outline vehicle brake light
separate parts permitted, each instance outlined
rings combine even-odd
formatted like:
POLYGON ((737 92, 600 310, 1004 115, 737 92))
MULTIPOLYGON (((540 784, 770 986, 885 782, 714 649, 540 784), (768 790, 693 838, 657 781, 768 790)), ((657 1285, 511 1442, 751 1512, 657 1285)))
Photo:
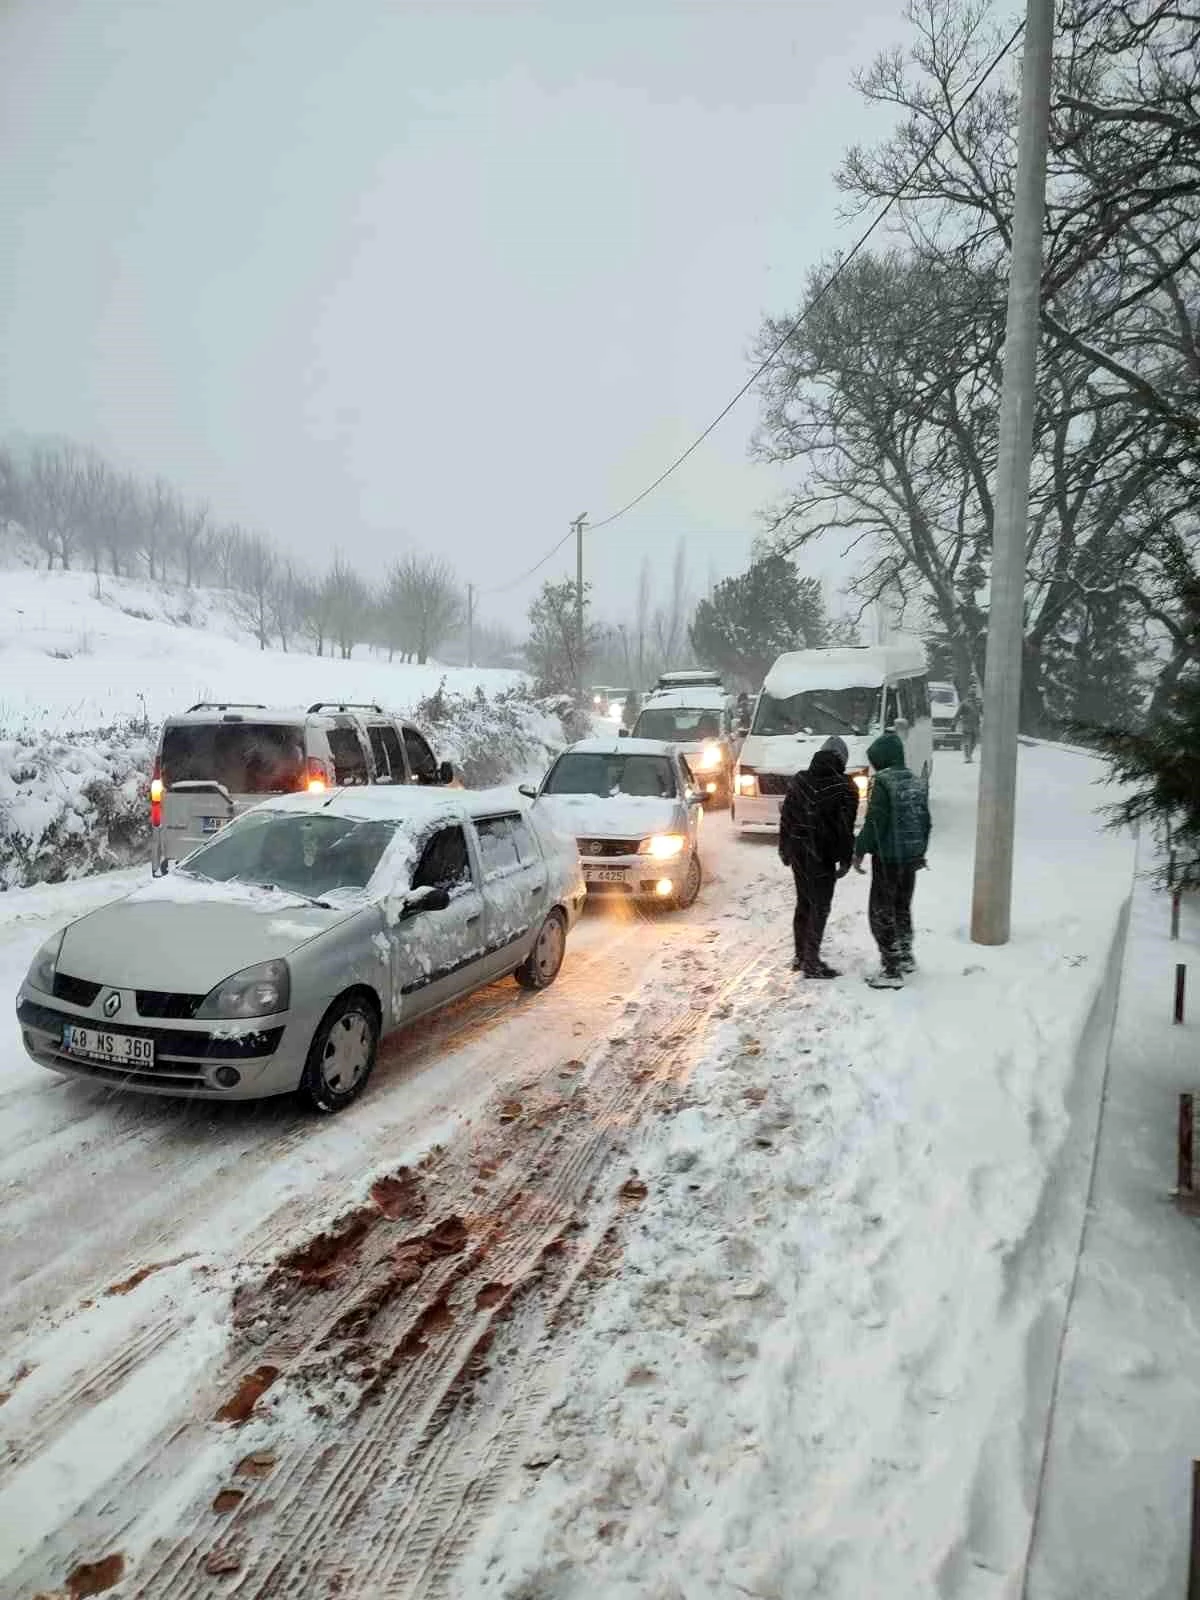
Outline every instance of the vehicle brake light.
POLYGON ((321 793, 326 791, 329 786, 329 772, 325 763, 318 758, 310 757, 307 763, 306 778, 304 786, 308 793, 321 793))
POLYGON ((156 760, 150 785, 149 793, 150 801, 150 822, 153 829, 161 826, 162 801, 164 789, 159 762, 156 760))

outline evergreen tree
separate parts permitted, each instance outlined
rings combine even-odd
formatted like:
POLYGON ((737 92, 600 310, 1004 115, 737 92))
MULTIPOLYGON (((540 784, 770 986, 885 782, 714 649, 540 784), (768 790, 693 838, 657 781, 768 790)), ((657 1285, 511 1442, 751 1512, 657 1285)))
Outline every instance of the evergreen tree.
POLYGON ((800 578, 788 556, 775 553, 755 562, 745 573, 717 583, 710 596, 698 603, 689 632, 696 659, 719 669, 733 681, 756 689, 777 656, 788 651, 825 646, 827 639, 827 623, 819 581, 800 578))
POLYGON ((1162 707, 1139 732, 1129 727, 1076 726, 1076 730, 1106 756, 1110 769, 1110 781, 1132 786, 1133 792, 1109 808, 1113 827, 1149 821, 1169 836, 1176 858, 1175 883, 1188 888, 1200 887, 1200 576, 1186 551, 1177 546, 1173 560, 1178 622, 1190 645, 1190 665, 1184 670, 1162 707))

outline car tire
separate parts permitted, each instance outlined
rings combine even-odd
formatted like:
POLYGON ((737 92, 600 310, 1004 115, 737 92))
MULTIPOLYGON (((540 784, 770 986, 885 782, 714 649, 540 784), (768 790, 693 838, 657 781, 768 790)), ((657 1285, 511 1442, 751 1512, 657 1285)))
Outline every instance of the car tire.
POLYGON ((549 987, 557 977, 564 959, 567 929, 562 912, 556 908, 547 915, 540 928, 529 956, 514 972, 515 981, 524 989, 535 992, 549 987))
POLYGON ((679 910, 686 909, 694 903, 700 892, 703 882, 703 875, 699 855, 693 850, 684 884, 678 895, 672 901, 673 908, 679 910))
POLYGON ((306 1060, 299 1091, 309 1109, 331 1115, 351 1104, 363 1090, 374 1066, 380 1035, 380 1019, 375 1000, 361 989, 340 996, 327 1011, 315 1031, 306 1060))

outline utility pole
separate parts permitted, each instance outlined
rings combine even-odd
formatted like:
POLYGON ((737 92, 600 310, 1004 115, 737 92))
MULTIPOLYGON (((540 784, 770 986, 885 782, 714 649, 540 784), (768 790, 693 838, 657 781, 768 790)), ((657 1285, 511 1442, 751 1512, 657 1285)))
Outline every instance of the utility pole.
POLYGON ((1055 0, 1026 0, 1026 8, 1008 298, 999 430, 980 780, 971 929, 972 941, 990 946, 1007 943, 1010 933, 1017 763, 1022 664, 1029 485, 1036 385, 1055 0))
POLYGON ((474 651, 473 647, 474 629, 474 585, 468 581, 467 591, 467 667, 471 669, 474 665, 474 651))
POLYGON ((583 537, 587 513, 579 515, 571 525, 576 535, 576 589, 575 606, 576 684, 577 701, 582 706, 584 699, 584 590, 583 567, 583 537))

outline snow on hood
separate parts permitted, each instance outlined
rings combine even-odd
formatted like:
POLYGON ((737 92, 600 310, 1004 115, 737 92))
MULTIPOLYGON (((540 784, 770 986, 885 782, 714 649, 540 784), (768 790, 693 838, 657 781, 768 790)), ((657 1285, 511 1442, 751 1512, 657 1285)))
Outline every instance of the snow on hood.
POLYGON ((282 958, 363 907, 363 897, 344 897, 332 910, 313 906, 295 895, 248 885, 210 883, 173 873, 67 926, 58 962, 64 973, 110 986, 203 994, 234 972, 266 960, 282 958))
MULTIPOLYGON (((814 754, 825 745, 828 736, 822 733, 767 737, 750 735, 741 752, 741 764, 747 768, 790 776, 799 770, 807 770, 814 754)), ((848 750, 847 771, 868 767, 867 749, 875 734, 857 736, 847 732, 838 736, 844 740, 848 750)))
POLYGON ((541 795, 535 803, 536 810, 547 817, 558 832, 574 837, 631 838, 671 829, 680 823, 680 801, 670 798, 618 795, 608 797, 589 795, 541 795))

